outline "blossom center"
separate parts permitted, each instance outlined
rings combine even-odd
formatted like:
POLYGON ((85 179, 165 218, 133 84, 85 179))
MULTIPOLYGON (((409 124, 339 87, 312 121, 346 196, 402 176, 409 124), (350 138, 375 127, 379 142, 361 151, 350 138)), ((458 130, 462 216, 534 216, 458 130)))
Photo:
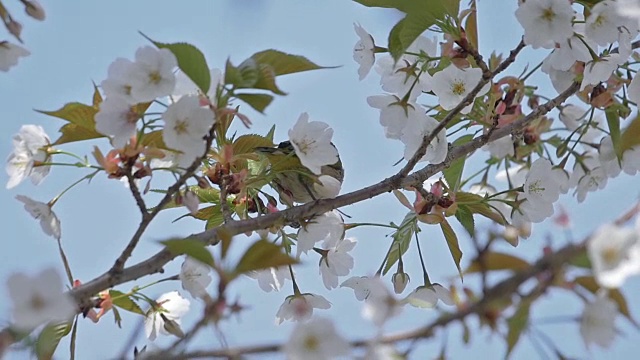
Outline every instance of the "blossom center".
POLYGON ((532 182, 533 183, 529 184, 528 189, 530 193, 535 193, 539 194, 543 192, 544 192, 545 188, 539 184, 542 182, 540 180, 536 180, 538 181, 532 182))
POLYGON ((184 120, 177 120, 173 128, 175 132, 179 135, 183 135, 187 133, 188 133, 188 123, 186 119, 182 119, 184 120))
POLYGON ((309 351, 316 351, 318 348, 320 343, 318 339, 315 335, 310 335, 305 338, 304 343, 304 348, 309 351))
POLYGON ((303 140, 297 143, 299 151, 300 150, 305 156, 309 152, 315 142, 314 140, 307 139, 303 139, 303 140))
POLYGON ((547 8, 543 10, 541 17, 542 19, 547 21, 549 22, 553 21, 556 15, 552 8, 547 8))
POLYGON ((149 73, 149 82, 156 85, 160 83, 162 79, 162 77, 159 71, 154 71, 149 73))
POLYGON ((459 80, 457 80, 452 83, 451 88, 452 93, 459 96, 465 94, 466 92, 466 88, 464 82, 459 80))
POLYGON ((604 249, 603 249, 601 253, 602 258, 607 265, 610 266, 614 266, 619 262, 620 252, 614 247, 608 247, 604 249))
POLYGON ((30 307, 34 310, 38 311, 44 308, 46 304, 46 301, 39 295, 41 294, 35 294, 31 297, 30 302, 30 307))

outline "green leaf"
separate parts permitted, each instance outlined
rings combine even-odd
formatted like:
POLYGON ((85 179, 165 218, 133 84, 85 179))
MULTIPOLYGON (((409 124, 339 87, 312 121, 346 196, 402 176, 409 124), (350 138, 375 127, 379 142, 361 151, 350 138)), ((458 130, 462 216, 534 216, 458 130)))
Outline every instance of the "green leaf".
POLYGON ((266 64, 258 64, 258 79, 256 83, 252 87, 256 89, 261 89, 268 90, 276 94, 280 95, 284 95, 288 94, 278 88, 275 81, 276 76, 275 72, 271 66, 266 64))
POLYGON ((235 96, 249 105, 258 112, 263 113, 266 108, 273 100, 273 95, 263 94, 239 93, 241 94, 236 93, 235 96))
POLYGON ((365 6, 369 7, 390 8, 394 8, 399 10, 405 12, 409 5, 410 1, 416 1, 414 0, 353 0, 356 2, 365 6))
POLYGON ((587 269, 591 269, 592 265, 587 253, 583 252, 579 255, 572 258, 569 262, 572 265, 578 267, 587 269))
POLYGON ((76 102, 66 104, 60 109, 52 111, 35 110, 38 112, 70 122, 61 127, 60 131, 62 135, 53 143, 56 145, 96 138, 106 137, 95 130, 95 122, 94 117, 98 110, 96 107, 76 102))
POLYGON ((627 150, 635 146, 640 145, 640 114, 634 118, 621 135, 619 149, 621 155, 627 150))
POLYGON ((122 328, 122 318, 118 309, 114 307, 112 310, 114 317, 114 321, 119 328, 122 328))
POLYGON ((473 215, 471 211, 464 205, 459 205, 455 214, 456 218, 470 235, 471 237, 475 237, 475 225, 473 215))
POLYGON ((383 269, 383 275, 385 275, 408 249, 414 235, 418 230, 416 212, 409 212, 405 217, 393 236, 393 240, 390 246, 389 251, 385 260, 385 265, 383 269))
POLYGON ((271 49, 256 53, 250 57, 260 64, 265 64, 270 66, 276 76, 284 75, 294 73, 327 68, 317 65, 306 58, 302 56, 289 54, 276 50, 271 49))
POLYGON ((258 147, 274 147, 273 141, 268 138, 260 135, 254 134, 248 134, 240 136, 233 142, 232 146, 234 155, 254 153, 255 149, 258 147))
POLYGON ((506 339, 508 347, 507 352, 506 357, 507 359, 517 344, 523 331, 526 330, 529 321, 529 317, 531 301, 524 300, 520 303, 518 308, 511 318, 507 319, 508 331, 506 339))
POLYGON ((468 209, 470 211, 475 214, 475 213, 479 214, 496 222, 502 225, 505 225, 505 221, 503 217, 497 212, 492 209, 487 203, 486 199, 479 195, 471 193, 463 192, 456 192, 456 201, 458 204, 458 206, 465 205, 468 209))
POLYGON ((477 23, 477 11, 476 0, 470 0, 470 13, 467 18, 465 24, 465 30, 468 41, 473 45, 475 49, 479 49, 477 23))
POLYGON ((515 272, 519 271, 523 271, 529 268, 530 264, 526 261, 518 257, 508 254, 497 252, 488 252, 483 254, 483 260, 484 264, 481 264, 479 260, 475 259, 467 268, 463 273, 467 274, 479 272, 483 271, 483 265, 485 271, 490 271, 511 270, 515 272))
POLYGON ((163 137, 162 130, 156 130, 143 135, 141 140, 140 145, 158 148, 159 149, 169 149, 164 142, 163 137))
POLYGON ((184 239, 173 239, 162 241, 160 241, 173 255, 187 255, 201 262, 210 266, 214 266, 214 260, 205 243, 196 239, 190 238, 184 239))
POLYGON ((144 311, 140 308, 138 304, 128 296, 121 292, 117 290, 109 290, 109 294, 112 300, 114 305, 130 312, 142 315, 145 315, 144 311))
POLYGON ((452 191, 457 191, 463 172, 465 163, 467 156, 461 156, 461 157, 452 162, 450 166, 443 170, 443 174, 447 183, 452 191))
POLYGON ((99 91, 98 86, 94 83, 93 82, 94 90, 94 91, 92 99, 92 106, 97 109, 98 109, 103 100, 101 93, 99 91))
POLYGON ((270 268, 296 264, 298 261, 283 252, 281 247, 265 240, 258 240, 246 251, 238 263, 235 269, 235 274, 244 274, 250 271, 266 269, 270 268))
POLYGON ((159 48, 167 49, 173 53, 177 60, 179 67, 185 75, 186 75, 195 83, 204 95, 210 90, 211 81, 210 70, 206 61, 205 57, 197 47, 187 43, 161 43, 153 40, 141 33, 146 38, 159 48))
POLYGON ((77 333, 78 316, 76 316, 74 320, 71 334, 70 345, 70 360, 74 360, 75 358, 76 343, 77 333))
POLYGON ((457 237, 454 231, 445 219, 440 225, 444 236, 447 242, 448 247, 456 266, 458 270, 461 281, 463 281, 463 275, 460 264, 461 259, 463 255, 460 249, 457 237))
POLYGON ((93 139, 98 138, 105 137, 105 135, 101 134, 94 130, 89 129, 72 123, 68 123, 61 127, 59 131, 62 135, 52 144, 56 145, 93 139))
POLYGON ((618 159, 621 159, 621 153, 619 152, 620 146, 620 124, 618 112, 614 106, 606 108, 605 112, 608 125, 610 132, 610 134, 614 149, 616 149, 616 153, 618 154, 618 159))
MULTIPOLYGON (((618 311, 623 315, 633 324, 638 328, 639 326, 631 314, 626 300, 623 294, 617 289, 608 289, 608 297, 616 303, 618 307, 618 311)), ((580 276, 576 278, 575 277, 574 282, 592 293, 596 295, 601 288, 598 284, 593 276, 580 276)))
POLYGON ((47 360, 52 359, 54 353, 61 339, 70 333, 72 328, 72 323, 68 322, 61 323, 51 323, 45 326, 38 336, 35 345, 35 351, 36 355, 39 360, 47 360))
POLYGON ((399 3, 396 7, 407 14, 392 30, 389 37, 389 50, 395 61, 397 61, 414 41, 420 35, 439 20, 444 20, 446 15, 457 17, 459 6, 459 0, 438 1, 426 0, 416 0, 403 3, 399 3))

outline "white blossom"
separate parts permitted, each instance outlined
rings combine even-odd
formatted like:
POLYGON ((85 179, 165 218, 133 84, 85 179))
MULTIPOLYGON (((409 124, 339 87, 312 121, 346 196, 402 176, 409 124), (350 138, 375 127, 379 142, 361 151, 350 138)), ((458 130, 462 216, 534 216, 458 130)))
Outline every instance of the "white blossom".
MULTIPOLYGON (((440 106, 446 110, 450 110, 457 106, 477 85, 482 78, 482 70, 475 68, 461 69, 452 64, 445 69, 434 74, 433 79, 432 89, 438 98, 440 106)), ((487 83, 475 97, 484 95, 490 88, 490 83, 487 83)), ((473 108, 473 102, 461 109, 461 114, 466 114, 473 108)))
POLYGON ((347 356, 350 352, 350 346, 348 342, 337 333, 333 323, 329 319, 317 318, 305 323, 298 323, 293 330, 291 336, 282 349, 289 360, 319 360, 330 359, 342 356, 347 356))
POLYGON ((175 84, 175 77, 173 70, 178 66, 176 57, 167 49, 157 49, 150 46, 145 46, 140 48, 136 51, 134 64, 135 68, 131 75, 132 78, 131 95, 137 102, 147 102, 155 100, 157 98, 170 95, 174 88, 175 84))
POLYGON ((626 28, 626 31, 635 35, 638 30, 637 22, 622 16, 618 13, 615 1, 605 0, 594 5, 590 10, 590 14, 586 20, 585 25, 586 29, 585 33, 588 38, 594 41, 601 46, 607 46, 611 43, 617 41, 622 28, 626 28))
POLYGON ((107 79, 102 81, 101 86, 107 99, 117 97, 121 98, 130 105, 136 104, 138 101, 133 97, 132 93, 133 81, 134 81, 133 74, 137 69, 132 61, 124 58, 118 58, 109 65, 107 79))
POLYGON ((601 139, 600 146, 598 150, 598 157, 601 165, 604 171, 608 177, 612 178, 618 176, 622 170, 613 144, 611 136, 607 135, 601 139))
MULTIPOLYGON (((525 200, 519 205, 518 210, 523 217, 525 221, 535 223, 539 223, 553 215, 554 211, 553 203, 541 201, 542 202, 532 202, 528 200, 525 200)), ((520 197, 515 200, 522 200, 520 197)))
POLYGON ((587 243, 587 252, 589 256, 596 281, 603 287, 610 288, 618 288, 623 284, 627 277, 640 273, 640 233, 634 229, 621 227, 611 224, 604 224, 597 229, 587 243))
POLYGON ((20 330, 29 331, 46 322, 53 321, 66 321, 71 319, 76 311, 76 306, 74 302, 67 294, 63 293, 62 280, 55 269, 46 269, 37 275, 32 277, 21 273, 16 273, 9 276, 7 283, 9 296, 13 304, 13 308, 12 312, 14 321, 13 326, 20 330))
POLYGON ((317 180, 320 183, 314 182, 313 187, 318 199, 334 198, 338 195, 341 189, 342 183, 337 179, 332 176, 328 175, 320 175, 317 180))
POLYGON ((356 240, 351 238, 346 238, 339 241, 335 247, 328 250, 326 256, 321 258, 319 266, 319 271, 322 277, 323 283, 328 290, 338 287, 338 277, 348 275, 353 268, 354 264, 354 258, 348 253, 356 246, 356 240))
POLYGON ((393 95, 377 95, 373 96, 369 96, 367 99, 368 104, 372 107, 380 110, 379 122, 384 128, 386 137, 392 139, 400 139, 407 124, 414 121, 418 117, 422 116, 421 112, 423 111, 422 107, 414 103, 409 103, 405 105, 402 105, 399 98, 393 95))
POLYGON ((115 149, 124 147, 131 138, 136 135, 137 127, 137 122, 140 117, 132 108, 130 103, 122 96, 114 96, 106 99, 100 104, 100 108, 98 112, 95 116, 96 130, 100 133, 111 137, 111 142, 115 149))
MULTIPOLYGON (((404 157, 407 161, 411 159, 422 144, 425 137, 429 135, 439 124, 436 120, 419 110, 415 116, 406 126, 400 139, 405 144, 404 157)), ((442 129, 436 135, 427 147, 425 155, 418 161, 428 161, 435 164, 443 162, 445 160, 448 150, 448 145, 446 137, 446 130, 442 129)))
POLYGON ((290 271, 288 267, 281 267, 279 268, 272 268, 249 272, 247 275, 252 278, 256 279, 260 288, 266 292, 277 291, 281 291, 286 279, 291 280, 291 275, 290 271))
POLYGON ((543 203, 552 203, 559 199, 560 192, 560 187, 555 178, 549 175, 552 173, 552 164, 548 159, 542 158, 538 158, 531 166, 524 184, 524 198, 531 202, 533 206, 543 203))
POLYGON ((403 98, 408 94, 409 101, 414 101, 424 92, 430 91, 432 78, 430 74, 426 71, 420 72, 416 74, 414 69, 402 59, 397 62, 389 55, 380 58, 376 65, 376 71, 381 77, 380 83, 383 90, 403 98))
POLYGON ((435 307, 438 301, 442 301, 445 305, 453 305, 454 303, 449 290, 439 284, 434 284, 430 286, 419 286, 402 301, 418 308, 430 308, 435 307))
POLYGON ((541 71, 548 74, 554 88, 558 93, 561 93, 568 89, 574 81, 575 75, 573 71, 563 71, 553 68, 551 65, 550 57, 546 57, 543 61, 541 68, 541 71))
POLYGON ((34 218, 40 221, 40 226, 46 235, 52 236, 58 240, 61 238, 61 229, 60 222, 56 215, 51 209, 51 205, 40 202, 23 195, 17 195, 16 199, 24 204, 24 209, 34 218))
POLYGON ((190 214, 195 216, 198 212, 199 208, 199 203, 200 205, 199 199, 195 192, 191 191, 186 191, 182 199, 183 203, 188 210, 189 210, 190 214))
POLYGON ((598 127, 602 121, 602 117, 598 116, 589 117, 590 110, 586 110, 578 105, 568 104, 562 107, 559 114, 560 121, 566 126, 569 131, 574 131, 581 127, 583 128, 578 132, 582 134, 581 141, 588 142, 592 142, 603 133, 598 127))
POLYGON ((580 323, 580 333, 586 346, 589 347, 592 342, 604 348, 608 347, 612 344, 616 334, 615 325, 615 317, 618 311, 615 303, 607 297, 604 293, 600 293, 593 302, 585 304, 580 323))
POLYGON ((366 282, 367 295, 364 301, 362 312, 363 317, 371 321, 378 327, 382 327, 388 320, 397 315, 402 311, 402 303, 395 298, 395 297, 384 284, 380 277, 376 276, 371 278, 366 278, 365 282, 366 282))
POLYGON ((309 117, 307 113, 302 113, 294 126, 288 133, 290 141, 301 163, 315 174, 320 175, 322 166, 335 164, 339 160, 337 150, 331 142, 333 131, 327 123, 316 121, 309 121, 309 117))
POLYGON ((330 211, 314 217, 299 229, 297 239, 297 256, 304 252, 305 254, 314 247, 317 242, 323 241, 322 246, 326 249, 335 247, 338 242, 344 235, 344 223, 341 216, 335 211, 330 211))
POLYGON ((582 162, 574 164, 574 170, 571 174, 570 181, 570 188, 576 187, 574 194, 576 195, 578 202, 583 202, 586 198, 587 193, 602 189, 606 186, 608 178, 597 157, 591 153, 588 153, 583 156, 582 162))
POLYGON ((347 287, 353 289, 356 299, 360 301, 366 300, 377 288, 373 282, 380 281, 379 278, 375 280, 377 277, 358 276, 354 276, 341 283, 340 287, 347 287))
POLYGON ((7 159, 6 171, 9 176, 9 180, 6 185, 7 189, 15 187, 25 179, 29 177, 34 185, 39 185, 48 174, 50 170, 50 165, 34 166, 38 163, 44 163, 48 161, 49 157, 50 139, 41 126, 33 125, 23 125, 20 129, 19 133, 14 135, 12 139, 13 145, 13 150, 7 159))
POLYGON ((627 88, 627 93, 629 100, 637 104, 640 104, 640 76, 636 75, 631 81, 627 88))
POLYGON ((629 149, 628 149, 623 153, 622 160, 622 169, 626 174, 634 176, 640 169, 640 146, 635 146, 629 149))
POLYGON ((587 62, 593 59, 590 50, 596 51, 598 46, 588 38, 574 33, 571 37, 557 44, 553 52, 549 54, 548 59, 550 66, 561 71, 569 71, 576 61, 587 62))
POLYGON ((359 75, 359 80, 363 80, 370 71, 375 61, 375 46, 373 37, 359 24, 354 23, 354 29, 360 40, 354 45, 353 52, 353 58, 359 65, 358 73, 359 75))
POLYGON ((149 340, 153 341, 157 338, 158 334, 167 335, 172 334, 179 337, 184 336, 180 327, 182 317, 189 311, 190 305, 189 300, 185 299, 176 291, 171 291, 160 296, 156 301, 157 307, 151 309, 147 312, 145 320, 145 332, 149 340))
POLYGON ((28 50, 18 45, 11 43, 7 41, 0 41, 0 71, 8 72, 11 67, 17 65, 19 58, 28 56, 30 53, 28 50))
POLYGON ((212 281, 212 277, 210 275, 210 267, 207 265, 197 260, 187 256, 181 267, 181 270, 179 274, 179 278, 181 282, 182 288, 190 293, 193 298, 201 298, 207 293, 206 289, 212 281))
POLYGON ((185 96, 180 98, 177 102, 169 106, 162 116, 165 123, 163 131, 163 139, 166 145, 170 148, 182 152, 184 156, 181 166, 185 165, 188 166, 197 158, 204 154, 206 143, 204 139, 208 134, 215 121, 214 113, 208 108, 200 107, 199 98, 196 96, 185 96))
POLYGON ((291 295, 286 298, 276 314, 276 323, 279 324, 286 320, 293 321, 305 321, 311 318, 314 309, 328 309, 331 307, 331 303, 327 299, 320 295, 308 293, 307 294, 291 295))
POLYGON ((517 165, 511 165, 508 169, 499 171, 495 176, 496 180, 509 183, 511 187, 516 187, 523 186, 527 178, 529 170, 524 164, 519 164, 517 165))
POLYGON ((619 66, 627 61, 628 57, 618 53, 611 53, 611 54, 603 56, 597 59, 587 62, 584 67, 583 79, 581 84, 580 91, 584 90, 589 85, 597 85, 602 82, 605 82, 609 79, 611 75, 619 66))
POLYGON ((531 45, 535 49, 541 47, 550 49, 554 48, 555 44, 566 40, 573 34, 572 21, 574 12, 569 1, 565 0, 528 0, 525 2, 521 3, 515 13, 517 19, 524 29, 524 40, 527 45, 531 45))
POLYGON ((508 156, 515 156, 515 148, 511 136, 505 136, 490 142, 486 145, 482 147, 482 149, 489 152, 493 158, 502 159, 508 156))

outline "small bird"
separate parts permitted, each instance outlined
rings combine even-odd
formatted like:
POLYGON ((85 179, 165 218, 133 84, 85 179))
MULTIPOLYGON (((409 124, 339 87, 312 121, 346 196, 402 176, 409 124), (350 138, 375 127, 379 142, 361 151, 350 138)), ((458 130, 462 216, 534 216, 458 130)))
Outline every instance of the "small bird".
POLYGON ((265 156, 268 160, 270 164, 269 170, 274 176, 270 184, 279 194, 281 203, 292 207, 294 203, 304 203, 327 197, 324 189, 330 186, 340 187, 344 178, 344 168, 338 155, 338 162, 330 165, 321 166, 321 175, 314 174, 301 163, 290 141, 285 141, 280 143, 277 147, 257 147, 256 152, 265 156), (319 177, 327 175, 337 181, 326 181, 330 179, 319 180, 319 177), (334 184, 326 184, 331 182, 334 184))

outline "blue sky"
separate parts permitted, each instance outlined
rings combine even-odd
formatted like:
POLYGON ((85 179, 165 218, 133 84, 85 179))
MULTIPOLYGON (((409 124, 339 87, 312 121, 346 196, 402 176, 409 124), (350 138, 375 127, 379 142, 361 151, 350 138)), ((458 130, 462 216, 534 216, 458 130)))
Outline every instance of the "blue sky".
MULTIPOLYGON (((24 20, 23 38, 32 54, 0 79, 3 114, 0 124, 0 155, 6 157, 11 150, 11 137, 23 123, 39 124, 55 139, 61 121, 36 113, 33 109, 54 110, 71 101, 90 102, 93 82, 103 81, 109 64, 117 57, 133 58, 136 48, 149 44, 137 31, 163 42, 187 41, 201 48, 210 66, 223 67, 227 57, 237 64, 255 52, 271 48, 304 56, 321 65, 341 67, 282 77, 278 84, 289 96, 277 98, 263 115, 246 110, 254 122, 251 132, 264 133, 275 123, 277 140, 283 139, 301 112, 308 112, 312 120, 327 121, 335 130, 334 140, 346 169, 344 192, 372 184, 397 171, 392 165, 402 157, 402 144, 384 138, 377 111, 366 104, 366 96, 382 94, 375 71, 359 83, 351 49, 357 40, 352 23, 359 22, 384 46, 388 32, 398 17, 393 11, 368 9, 349 1, 330 0, 321 2, 283 0, 279 1, 233 0, 176 2, 141 0, 129 1, 42 2, 48 14, 45 23, 24 20)), ((120 183, 99 175, 90 185, 82 184, 63 197, 54 208, 62 222, 62 240, 76 278, 87 281, 109 268, 135 230, 139 217, 131 195, 120 183)), ((62 271, 54 239, 46 237, 14 198, 19 193, 46 202, 86 172, 77 169, 55 168, 40 187, 25 183, 14 189, 0 191, 0 228, 6 229, 1 251, 0 276, 4 280, 14 271, 33 273, 51 265, 62 271)), ((251 308, 240 319, 223 323, 220 329, 230 346, 281 341, 289 336, 292 324, 274 325, 275 312, 292 289, 266 294, 247 278, 232 286, 230 299, 237 297, 251 308)), ((582 238, 598 224, 613 218, 637 198, 640 186, 623 174, 603 192, 589 194, 587 201, 578 207, 575 200, 565 196, 560 200, 573 214, 575 238, 582 238)), ((137 332, 135 343, 139 348, 148 343, 138 326, 140 319, 124 314, 123 329, 117 329, 109 315, 97 325, 81 318, 77 346, 78 359, 104 358, 118 354, 131 335, 137 332)), ((338 330, 350 339, 373 335, 375 329, 359 316, 360 306, 349 289, 339 289, 329 292, 323 287, 312 257, 299 273, 300 290, 322 294, 334 304, 332 310, 318 313, 335 319, 338 330)), ((480 52, 487 55, 494 49, 505 53, 518 42, 523 31, 513 16, 517 2, 479 2, 480 52)), ((625 337, 618 338, 611 351, 585 351, 575 324, 537 326, 560 343, 560 347, 567 356, 601 358, 630 358, 639 334, 620 316, 617 323, 625 337)), ((174 209, 161 215, 152 225, 130 261, 135 263, 160 249, 156 241, 200 231, 204 224, 188 219, 172 222, 184 212, 174 209)), ((503 357, 504 343, 486 330, 478 331, 476 318, 470 320, 472 344, 460 346, 460 325, 453 326, 448 330, 449 353, 453 359, 474 356, 486 358, 503 357)), ((370 275, 376 271, 389 243, 388 233, 375 229, 357 229, 347 234, 357 238, 354 275, 370 275)), ((445 283, 457 276, 442 235, 423 226, 425 258, 432 281, 445 283)), ((390 194, 342 209, 357 221, 400 223, 406 210, 390 194)), ((534 320, 558 314, 579 315, 583 305, 567 292, 552 290, 551 299, 534 307, 534 320)), ((537 225, 531 238, 523 242, 516 251, 522 258, 537 258, 548 238, 555 247, 564 244, 564 237, 550 225, 537 225)), ((408 329, 433 321, 437 312, 406 308, 402 316, 389 324, 388 331, 408 329)), ((526 49, 511 73, 518 75, 527 63, 536 64, 545 54, 526 49)), ((207 329, 193 342, 193 349, 220 344, 215 332, 207 329)), ((89 154, 94 143, 107 150, 106 141, 73 144, 62 148, 80 155, 89 154)), ((418 258, 409 256, 404 262, 413 276, 409 288, 421 285, 418 258)), ((437 357, 442 341, 435 340, 420 348, 415 358, 437 357)), ((637 278, 629 282, 625 289, 633 313, 638 314, 637 278)), ((0 324, 10 321, 10 304, 6 291, 0 291, 0 324)), ((524 339, 514 353, 514 358, 537 358, 531 343, 524 339)), ((153 287, 145 294, 154 297, 179 287, 178 282, 153 287)), ((195 300, 185 322, 187 326, 198 318, 202 306, 195 300)), ((460 235, 465 264, 471 259, 472 242, 460 235)), ((166 274, 177 273, 181 260, 167 265, 166 274)), ((68 357, 68 342, 62 341, 59 358, 68 357)), ((8 358, 28 358, 26 353, 11 353, 8 358)), ((543 89, 549 89, 548 81, 539 76, 543 89)), ((476 287, 475 279, 469 278, 464 285, 476 287)), ((22 8, 14 5, 13 14, 22 14, 22 8)), ((237 239, 238 245, 251 243, 246 239, 237 239)), ((134 283, 118 287, 126 292, 134 283)), ((155 343, 168 345, 167 338, 155 343)), ((8 180, 3 171, 0 182, 8 180)))

